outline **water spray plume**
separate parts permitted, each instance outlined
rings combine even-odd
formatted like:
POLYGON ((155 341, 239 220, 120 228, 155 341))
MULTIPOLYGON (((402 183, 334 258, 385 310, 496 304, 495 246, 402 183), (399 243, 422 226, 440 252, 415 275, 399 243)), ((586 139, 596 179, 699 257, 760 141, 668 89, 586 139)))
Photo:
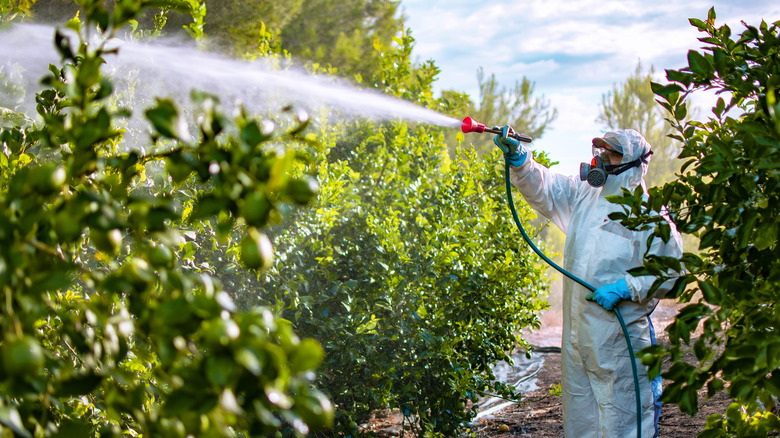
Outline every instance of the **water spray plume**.
MULTIPOLYGON (((296 69, 282 68, 263 61, 247 62, 200 50, 190 44, 179 44, 175 41, 161 39, 149 44, 115 39, 108 44, 118 49, 118 56, 106 57, 106 73, 115 79, 118 91, 125 85, 134 95, 151 101, 155 97, 169 97, 182 106, 191 89, 198 89, 219 96, 224 105, 240 104, 254 113, 274 113, 292 103, 312 111, 322 110, 329 120, 357 118, 380 120, 403 120, 454 128, 460 124, 457 120, 420 106, 370 90, 363 89, 331 76, 310 74, 296 69)), ((54 27, 31 24, 16 24, 0 33, 0 65, 14 63, 22 66, 27 80, 38 80, 47 72, 48 64, 59 64, 59 56, 54 49, 54 27)), ((35 84, 28 84, 27 90, 36 89, 35 84)), ((60 29, 67 34, 68 29, 60 29)))
MULTIPOLYGON (((468 133, 473 132, 482 133, 487 132, 499 135, 503 135, 502 129, 497 127, 489 128, 483 123, 477 121, 470 117, 465 117, 462 122, 461 127, 462 133, 468 133)), ((508 136, 516 140, 527 143, 531 143, 534 139, 528 135, 516 133, 511 128, 508 133, 508 136)))

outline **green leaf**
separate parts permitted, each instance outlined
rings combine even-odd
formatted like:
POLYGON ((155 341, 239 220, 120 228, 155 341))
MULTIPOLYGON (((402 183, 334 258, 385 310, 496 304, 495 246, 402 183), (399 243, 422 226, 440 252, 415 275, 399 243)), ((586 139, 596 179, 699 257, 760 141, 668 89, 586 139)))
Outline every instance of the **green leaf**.
POLYGON ((93 430, 92 426, 88 420, 80 418, 76 419, 70 418, 65 418, 60 421, 56 432, 51 436, 54 438, 61 438, 84 437, 91 436, 93 430))
POLYGON ((303 339, 298 347, 289 358, 289 365, 292 372, 299 372, 313 370, 320 364, 324 356, 324 352, 318 341, 308 338, 310 339, 303 339))
POLYGON ((709 28, 708 24, 703 21, 699 19, 694 18, 690 18, 689 20, 690 24, 696 27, 700 30, 703 31, 708 29, 709 28))
POLYGON ((705 300, 710 303, 716 305, 720 305, 725 298, 725 294, 709 280, 705 281, 698 280, 698 285, 702 293, 705 300))
POLYGON ((21 417, 15 406, 0 406, 0 423, 12 430, 15 434, 25 438, 32 438, 32 434, 24 428, 21 417))
POLYGON ((678 405, 682 411, 687 413, 690 415, 695 415, 698 411, 698 396, 696 388, 691 386, 686 386, 682 391, 682 396, 678 404, 678 405))
POLYGON ((69 378, 59 383, 58 396, 67 397, 75 397, 90 394, 97 388, 103 380, 103 377, 92 372, 86 374, 69 378))
POLYGON ((192 4, 186 1, 178 0, 143 0, 141 4, 143 8, 160 8, 166 10, 171 9, 181 13, 188 14, 193 12, 192 4))
POLYGON ((81 29, 82 24, 79 18, 79 11, 77 11, 74 17, 67 22, 66 24, 66 28, 70 29, 78 33, 82 30, 81 29))
MULTIPOLYGON (((676 84, 672 84, 664 85, 658 83, 652 82, 651 87, 653 93, 663 98, 667 101, 671 103, 676 103, 678 99, 679 92, 684 91, 680 86, 676 84)), ((666 72, 669 74, 669 71, 666 72)))
POLYGON ((737 230, 737 239, 736 243, 738 250, 747 246, 751 237, 755 230, 754 225, 758 217, 757 211, 749 210, 742 215, 739 226, 737 230))
POLYGON ((691 69, 694 73, 703 77, 708 77, 714 71, 713 67, 704 55, 694 50, 690 50, 688 53, 688 59, 689 65, 691 69))
POLYGON ((252 148, 271 137, 261 131, 258 125, 254 120, 243 127, 241 131, 241 139, 249 146, 252 148))
POLYGON ((97 24, 101 30, 106 30, 109 28, 110 20, 110 15, 106 10, 101 7, 91 8, 91 13, 88 12, 88 20, 93 22, 97 24))
POLYGON ((720 243, 723 234, 721 230, 716 228, 708 230, 701 236, 700 244, 700 248, 707 248, 715 246, 720 243))
POLYGON ((163 406, 163 413, 167 416, 179 416, 195 407, 199 400, 194 396, 193 391, 196 388, 183 388, 175 390, 164 399, 163 406))
POLYGON ((747 380, 737 380, 730 385, 729 392, 731 396, 738 400, 744 400, 754 389, 754 384, 747 380))
POLYGON ((64 60, 73 59, 75 55, 74 54, 71 45, 70 40, 67 36, 63 34, 57 29, 55 32, 55 46, 60 53, 64 60))
POLYGON ((724 384, 722 380, 717 378, 716 378, 707 383, 708 393, 708 397, 712 397, 713 396, 724 389, 724 384))
POLYGON ((757 250, 764 250, 776 244, 778 231, 778 225, 776 221, 765 223, 758 227, 757 231, 756 231, 754 244, 757 250))
POLYGON ((241 365, 251 373, 256 376, 260 376, 263 370, 262 365, 257 355, 253 350, 245 348, 240 350, 236 354, 236 362, 241 365))
POLYGON ((157 105, 154 107, 145 111, 146 118, 150 121, 157 132, 164 137, 174 139, 183 140, 187 138, 186 130, 181 119, 177 108, 173 101, 166 99, 157 99, 157 105))
POLYGON ((686 119, 685 118, 687 114, 687 106, 685 105, 680 105, 675 108, 674 115, 675 119, 680 120, 686 119))
POLYGON ((213 384, 222 387, 227 385, 231 378, 234 372, 234 361, 229 357, 211 355, 206 360, 206 375, 209 381, 213 384))
POLYGON ((225 200, 213 195, 209 194, 198 199, 191 214, 188 219, 191 222, 195 222, 207 218, 213 217, 222 211, 225 206, 225 200))
POLYGON ((703 265, 701 257, 694 253, 689 252, 685 252, 682 257, 682 261, 685 265, 686 269, 690 271, 695 271, 703 265))
MULTIPOLYGON (((669 81, 681 83, 687 87, 693 80, 692 74, 685 72, 677 70, 666 70, 666 76, 669 81)), ((681 89, 677 91, 683 91, 681 89)))

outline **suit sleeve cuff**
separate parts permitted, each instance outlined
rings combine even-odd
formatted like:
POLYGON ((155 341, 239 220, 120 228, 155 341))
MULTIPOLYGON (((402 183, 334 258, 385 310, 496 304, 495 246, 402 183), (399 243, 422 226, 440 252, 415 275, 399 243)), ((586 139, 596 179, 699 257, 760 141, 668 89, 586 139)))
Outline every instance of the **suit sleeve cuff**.
POLYGON ((631 295, 631 300, 635 302, 639 302, 644 301, 645 297, 644 295, 642 282, 640 281, 638 277, 635 277, 627 273, 624 278, 628 287, 629 291, 631 295))

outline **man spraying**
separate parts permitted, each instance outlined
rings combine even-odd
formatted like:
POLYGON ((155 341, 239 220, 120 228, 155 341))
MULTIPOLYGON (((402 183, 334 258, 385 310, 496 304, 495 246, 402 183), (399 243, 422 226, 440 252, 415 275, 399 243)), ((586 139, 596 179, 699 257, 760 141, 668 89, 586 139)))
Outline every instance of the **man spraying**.
MULTIPOLYGON (((505 125, 493 140, 504 153, 509 165, 511 182, 535 210, 555 223, 566 235, 563 268, 578 278, 584 279, 596 288, 594 293, 571 279, 563 278, 562 386, 563 415, 565 436, 572 438, 604 437, 608 438, 637 436, 637 420, 632 365, 623 332, 613 309, 620 308, 634 349, 638 351, 656 342, 649 316, 672 284, 668 281, 648 297, 654 277, 634 277, 626 271, 642 265, 645 253, 678 258, 682 256, 682 240, 673 223, 667 220, 672 231, 668 244, 656 238, 647 246, 652 230, 632 231, 607 216, 622 208, 606 200, 606 196, 622 194, 622 188, 633 190, 640 185, 645 188, 644 179, 651 156, 651 146, 641 134, 632 129, 608 132, 602 137, 592 139, 593 161, 582 164, 579 179, 554 173, 533 160, 532 153, 521 145, 511 127, 505 125)), ((650 382, 645 367, 638 363, 641 399, 641 435, 645 437, 658 436, 661 385, 660 376, 650 382)))

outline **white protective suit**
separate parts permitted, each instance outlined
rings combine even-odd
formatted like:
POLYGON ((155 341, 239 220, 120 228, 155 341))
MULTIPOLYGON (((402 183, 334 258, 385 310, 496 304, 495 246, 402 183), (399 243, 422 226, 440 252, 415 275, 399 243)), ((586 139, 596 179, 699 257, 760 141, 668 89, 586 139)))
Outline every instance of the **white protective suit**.
MULTIPOLYGON (((564 254, 564 269, 597 288, 624 278, 631 292, 632 300, 623 301, 618 305, 629 331, 634 350, 638 352, 655 341, 649 316, 663 296, 674 283, 668 282, 651 297, 646 296, 655 277, 634 277, 627 273, 628 269, 642 265, 650 231, 635 232, 608 218, 609 213, 622 210, 619 205, 608 202, 604 197, 621 193, 621 186, 633 190, 640 184, 644 187, 643 177, 647 171, 647 162, 618 175, 609 175, 605 186, 596 189, 578 178, 556 174, 534 161, 530 155, 520 167, 510 167, 511 182, 535 210, 555 223, 567 235, 564 254)), ((577 438, 599 437, 614 438, 636 436, 636 406, 633 374, 625 338, 615 313, 584 299, 591 292, 568 278, 564 278, 563 289, 562 379, 564 427, 566 437, 577 438)), ((660 403, 654 399, 653 391, 660 396, 660 378, 653 382, 656 386, 652 392, 645 365, 635 358, 639 374, 643 416, 642 437, 655 437, 660 403)), ((636 130, 623 130, 605 134, 615 136, 623 147, 623 163, 631 162, 650 151, 650 144, 636 130)), ((679 258, 682 254, 682 240, 673 223, 669 222, 673 236, 666 245, 657 237, 652 243, 649 253, 679 258)))

